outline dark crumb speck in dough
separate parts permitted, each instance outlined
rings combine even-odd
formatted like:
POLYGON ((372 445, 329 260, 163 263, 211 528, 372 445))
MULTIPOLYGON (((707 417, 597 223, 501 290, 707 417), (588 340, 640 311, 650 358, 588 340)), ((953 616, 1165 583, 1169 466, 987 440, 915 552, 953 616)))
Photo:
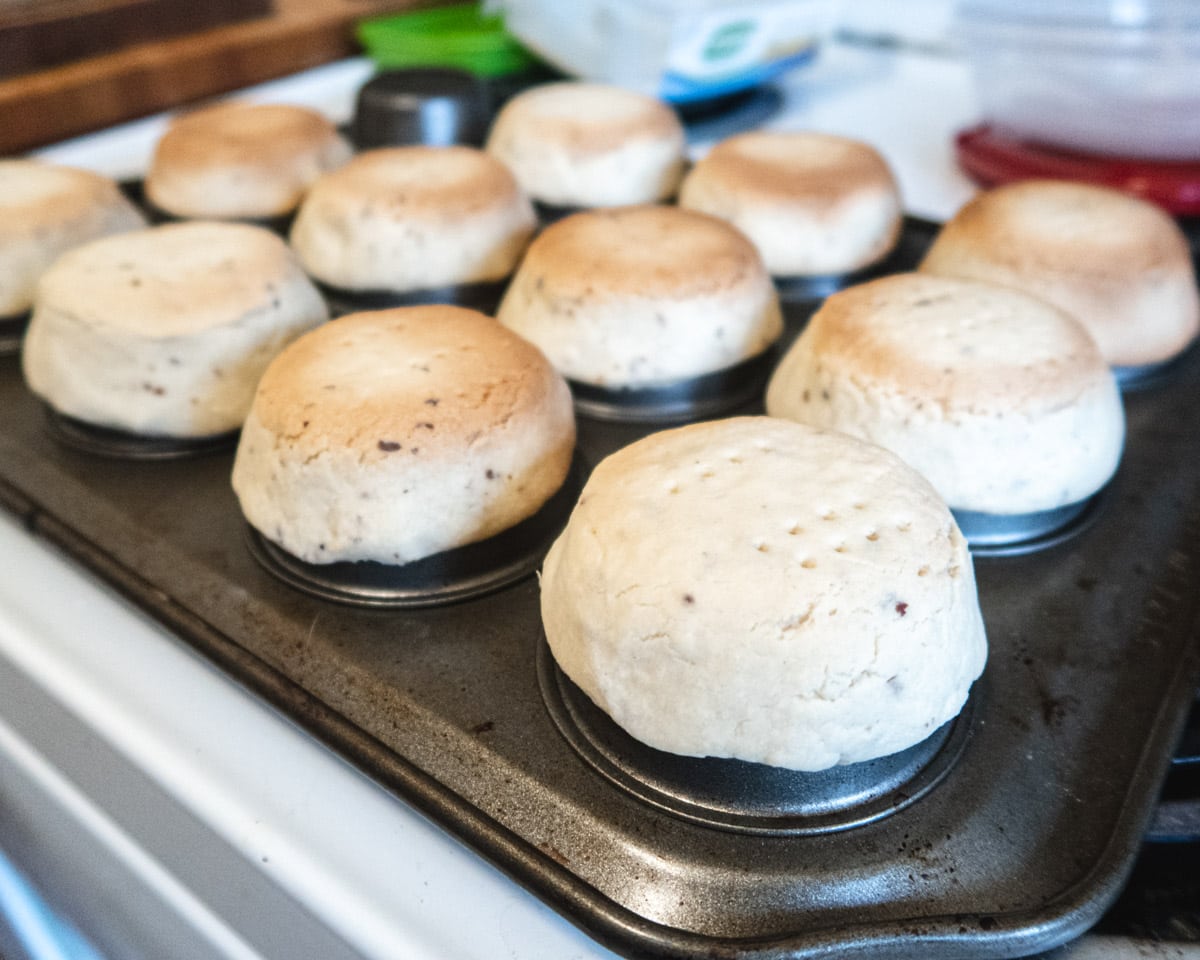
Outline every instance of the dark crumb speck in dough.
POLYGON ((440 399, 436 397, 425 398, 424 403, 427 405, 436 407, 440 401, 440 399))
POLYGON ((417 427, 421 429, 434 430, 435 428, 433 423, 429 422, 421 422, 417 424, 417 427))
POLYGON ((380 450, 386 452, 393 452, 401 449, 401 444, 397 442, 385 440, 380 440, 377 445, 380 450))
POLYGON ((684 604, 689 605, 695 605, 695 597, 691 593, 683 594, 683 600, 684 604))
POLYGON ((898 615, 902 617, 906 615, 908 608, 908 603, 901 601, 896 603, 895 609, 898 615))
POLYGON ((495 479, 497 475, 493 469, 488 468, 485 473, 486 478, 490 480, 495 479))
POLYGON ((163 396, 166 394, 166 390, 161 386, 149 383, 142 383, 143 390, 157 396, 163 396))

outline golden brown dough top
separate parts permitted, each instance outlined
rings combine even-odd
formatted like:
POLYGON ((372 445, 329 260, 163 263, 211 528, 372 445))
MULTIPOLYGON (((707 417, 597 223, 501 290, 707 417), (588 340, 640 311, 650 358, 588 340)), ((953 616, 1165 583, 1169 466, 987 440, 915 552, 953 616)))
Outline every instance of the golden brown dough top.
POLYGON ((779 199, 836 203, 846 196, 862 190, 896 190, 895 180, 885 160, 869 145, 848 138, 811 132, 755 131, 734 136, 720 142, 698 162, 691 176, 719 181, 747 195, 767 200, 779 199))
POLYGON ((308 285, 284 240, 264 228, 239 223, 190 221, 162 225, 107 236, 77 247, 60 257, 41 279, 38 302, 95 326, 148 338, 185 336, 240 322, 247 314, 264 309, 276 299, 293 294, 297 285, 308 285))
POLYGON ((57 227, 87 217, 90 208, 122 208, 130 206, 112 180, 90 171, 29 160, 0 160, 0 238, 10 235, 24 239, 40 229, 57 227))
POLYGON ((967 203, 943 228, 931 252, 930 265, 941 255, 953 256, 954 248, 986 249, 988 259, 1037 274, 1056 272, 1078 276, 1092 275, 1102 282, 1116 276, 1133 276, 1166 268, 1191 270, 1190 251, 1182 231, 1166 213, 1150 203, 1105 187, 1054 180, 1029 180, 984 191, 967 203))
POLYGON ((507 207, 518 201, 521 194, 515 178, 502 163, 480 150, 463 146, 434 147, 406 146, 375 149, 361 153, 341 168, 322 177, 312 188, 307 202, 325 209, 342 203, 346 208, 388 214, 397 221, 419 216, 438 221, 465 218, 485 210, 507 207))
POLYGON ((889 386, 895 393, 951 409, 994 410, 1043 410, 1075 400, 1081 390, 1110 375, 1093 339, 1078 321, 1048 304, 1013 289, 992 284, 911 273, 892 276, 850 287, 828 298, 803 334, 813 354, 850 375, 889 386))
POLYGON ((718 218, 676 207, 647 205, 588 211, 569 216, 546 228, 530 245, 522 270, 536 287, 540 283, 551 284, 556 296, 602 298, 607 296, 686 297, 710 295, 758 282, 766 272, 756 248, 741 232, 718 218))
POLYGON ((501 109, 494 124, 492 136, 553 144, 580 155, 607 152, 635 140, 683 140, 682 125, 672 109, 656 98, 615 86, 571 81, 534 86, 513 98, 501 109))
POLYGON ((174 120, 157 144, 152 166, 177 170, 207 170, 217 166, 249 166, 266 168, 290 162, 297 154, 319 148, 339 136, 333 123, 316 111, 301 106, 275 104, 225 103, 195 110, 174 120))
POLYGON ((533 415, 548 402, 570 402, 560 379, 538 349, 481 312, 445 305, 428 305, 348 315, 315 330, 290 345, 271 365, 260 382, 254 410, 264 428, 300 450, 357 449, 364 464, 414 446, 425 456, 454 455, 487 433, 533 415))

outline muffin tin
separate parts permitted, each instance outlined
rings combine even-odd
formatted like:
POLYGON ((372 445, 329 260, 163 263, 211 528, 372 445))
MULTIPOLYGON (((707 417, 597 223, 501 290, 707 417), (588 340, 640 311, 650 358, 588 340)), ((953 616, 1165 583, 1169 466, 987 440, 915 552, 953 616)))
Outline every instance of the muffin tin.
POLYGON ((706 418, 740 407, 762 395, 778 357, 777 349, 772 348, 733 366, 659 387, 616 389, 569 381, 576 411, 584 417, 621 422, 663 425, 681 420, 706 418))
POLYGON ((235 449, 239 432, 235 431, 201 437, 180 437, 141 434, 103 427, 65 415, 44 404, 47 431, 62 444, 88 454, 128 460, 153 460, 186 458, 235 449))
MULTIPOLYGON (((1200 460, 1200 355, 1192 352, 1159 388, 1127 396, 1128 438, 1123 465, 1085 529, 1064 543, 1027 555, 976 559, 976 575, 992 652, 966 712, 909 757, 889 758, 883 769, 834 771, 829 783, 746 764, 667 757, 623 742, 556 671, 541 639, 537 583, 531 576, 466 602, 395 611, 349 606, 303 593, 265 571, 246 546, 244 523, 229 485, 230 455, 138 462, 96 457, 59 442, 47 429, 42 405, 25 390, 16 358, 0 358, 0 500, 36 533, 53 541, 370 776, 457 836, 607 947, 631 957, 822 958, 832 953, 940 957, 1012 957, 1050 948, 1090 927, 1117 893, 1131 864, 1200 674, 1200 481, 1191 466, 1200 460)), ((580 455, 589 464, 655 427, 584 419, 579 422, 580 455)), ((737 412, 761 411, 753 400, 737 412)))
POLYGON ((18 353, 29 321, 30 314, 28 311, 17 315, 0 316, 0 356, 18 353))
POLYGON ((508 277, 501 280, 459 284, 409 291, 367 290, 348 290, 331 286, 316 280, 313 281, 324 297, 334 318, 355 312, 434 303, 455 305, 494 314, 508 285, 508 277))
POLYGON ((975 557, 988 556, 1012 556, 1040 551, 1057 545, 1081 533, 1099 514, 1103 491, 1081 501, 1056 508, 1028 513, 1007 515, 963 510, 952 510, 954 516, 975 557))

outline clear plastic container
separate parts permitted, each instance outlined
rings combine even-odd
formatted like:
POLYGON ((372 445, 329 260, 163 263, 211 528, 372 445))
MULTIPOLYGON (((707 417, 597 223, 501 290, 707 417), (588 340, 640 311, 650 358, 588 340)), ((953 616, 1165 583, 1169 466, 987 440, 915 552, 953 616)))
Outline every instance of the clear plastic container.
POLYGON ((503 11, 507 29, 539 55, 567 73, 588 80, 618 84, 681 103, 704 99, 752 87, 810 58, 834 25, 838 0, 572 0, 491 0, 487 8, 503 11))
POLYGON ((1200 160, 1200 2, 1187 0, 959 0, 954 28, 972 71, 984 117, 997 129, 1018 139, 1093 153, 1167 160, 1200 160))

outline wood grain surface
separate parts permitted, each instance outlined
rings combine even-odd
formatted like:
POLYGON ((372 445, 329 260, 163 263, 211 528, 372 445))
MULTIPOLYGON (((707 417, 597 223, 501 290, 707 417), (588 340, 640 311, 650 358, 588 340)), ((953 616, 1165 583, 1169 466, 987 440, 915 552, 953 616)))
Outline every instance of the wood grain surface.
POLYGON ((360 19, 388 11, 429 4, 420 0, 275 0, 271 15, 158 41, 145 43, 0 81, 0 155, 10 155, 141 116, 269 80, 359 52, 353 37, 353 24, 360 19))

